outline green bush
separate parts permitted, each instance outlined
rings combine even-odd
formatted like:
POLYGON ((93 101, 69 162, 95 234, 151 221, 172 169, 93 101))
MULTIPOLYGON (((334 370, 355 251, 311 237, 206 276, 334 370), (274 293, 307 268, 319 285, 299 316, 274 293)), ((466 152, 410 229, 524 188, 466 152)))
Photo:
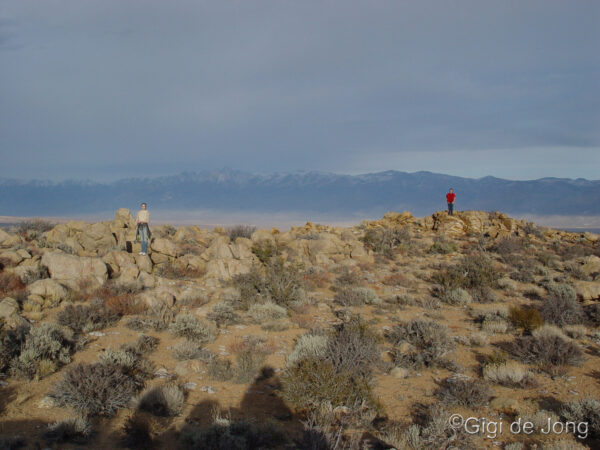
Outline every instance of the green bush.
POLYGON ((403 251, 408 250, 412 244, 412 238, 409 229, 406 227, 401 229, 379 228, 372 228, 367 230, 361 239, 367 249, 390 258, 393 257, 394 251, 397 249, 403 251))

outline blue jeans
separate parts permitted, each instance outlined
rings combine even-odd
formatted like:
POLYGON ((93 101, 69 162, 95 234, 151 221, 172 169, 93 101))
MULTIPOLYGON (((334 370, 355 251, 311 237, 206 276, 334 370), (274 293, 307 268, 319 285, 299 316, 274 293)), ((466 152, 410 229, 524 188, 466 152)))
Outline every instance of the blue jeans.
POLYGON ((454 205, 453 203, 449 203, 447 204, 448 206, 448 211, 449 215, 453 215, 454 205))
POLYGON ((149 232, 148 225, 146 224, 140 224, 139 227, 139 234, 141 242, 141 252, 146 253, 147 253, 148 244, 149 232))

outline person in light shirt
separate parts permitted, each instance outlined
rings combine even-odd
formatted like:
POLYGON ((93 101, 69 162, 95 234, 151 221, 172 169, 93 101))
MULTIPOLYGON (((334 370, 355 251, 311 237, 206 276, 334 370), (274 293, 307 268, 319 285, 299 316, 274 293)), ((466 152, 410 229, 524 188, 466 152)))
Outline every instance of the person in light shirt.
POLYGON ((141 250, 140 255, 146 255, 147 253, 148 242, 151 236, 149 225, 150 215, 146 203, 141 203, 141 210, 137 214, 136 219, 137 229, 136 236, 136 240, 141 240, 141 250))

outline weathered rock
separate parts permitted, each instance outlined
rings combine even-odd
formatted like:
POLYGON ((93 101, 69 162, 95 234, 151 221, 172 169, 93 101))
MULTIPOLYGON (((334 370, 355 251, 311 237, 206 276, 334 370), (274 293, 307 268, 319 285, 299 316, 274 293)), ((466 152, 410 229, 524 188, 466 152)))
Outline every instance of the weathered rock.
POLYGON ((57 301, 60 301, 66 298, 69 292, 59 283, 53 279, 42 279, 34 282, 28 286, 28 290, 30 294, 34 295, 38 295, 44 299, 49 299, 57 301))
POLYGON ((118 283, 124 285, 133 285, 135 284, 139 274, 139 270, 137 265, 133 264, 128 264, 120 267, 120 275, 117 280, 118 283))
POLYGON ((252 241, 246 238, 238 237, 234 243, 229 246, 232 254, 234 258, 239 259, 253 259, 253 254, 251 250, 252 245, 252 241))
POLYGON ((154 277, 150 274, 143 271, 140 271, 138 278, 138 279, 141 284, 143 288, 148 289, 154 288, 156 284, 154 277))
POLYGON ((109 226, 103 223, 95 223, 84 229, 86 230, 78 235, 77 240, 86 251, 96 252, 101 249, 108 249, 114 247, 117 243, 111 231, 109 226))
POLYGON ((229 280, 232 276, 249 272, 252 265, 252 260, 241 260, 231 259, 225 260, 222 259, 218 260, 209 260, 206 267, 206 278, 215 278, 225 280, 229 280))
POLYGON ((268 241, 274 244, 275 242, 275 238, 272 233, 267 230, 257 230, 252 234, 251 239, 252 243, 256 243, 264 241, 268 241))
POLYGON ((13 265, 18 265, 24 258, 15 251, 5 251, 1 253, 0 254, 0 258, 10 261, 13 265))
POLYGON ((151 244, 151 249, 155 252, 165 255, 173 257, 177 256, 177 245, 168 239, 162 238, 155 238, 151 244))
POLYGON ((574 286, 577 296, 584 301, 587 301, 600 299, 600 281, 595 281, 591 282, 585 281, 575 281, 574 286))
POLYGON ((189 268, 191 269, 200 271, 205 270, 206 266, 206 261, 199 256, 189 254, 182 257, 177 258, 177 262, 185 268, 189 268))
POLYGON ((155 308, 164 305, 171 307, 174 305, 175 300, 175 296, 168 288, 163 286, 159 286, 151 291, 140 293, 138 298, 150 308, 155 308))
POLYGON ((142 255, 136 254, 135 257, 135 262, 138 267, 140 271, 143 271, 147 273, 151 273, 152 272, 152 268, 153 266, 151 258, 147 255, 142 255))
POLYGON ((592 255, 587 257, 583 258, 581 268, 582 272, 589 276, 594 276, 592 275, 600 274, 600 257, 592 255))
POLYGON ((51 251, 44 254, 40 263, 47 268, 51 278, 65 283, 72 287, 77 285, 80 282, 89 282, 95 285, 103 285, 108 277, 107 266, 100 258, 80 257, 70 255, 57 251, 51 251))
POLYGON ((201 256, 204 260, 208 261, 212 260, 231 259, 234 257, 229 244, 229 236, 219 236, 213 240, 208 248, 203 252, 201 256))
POLYGON ((17 235, 12 235, 2 242, 2 247, 8 248, 12 247, 17 246, 24 243, 25 242, 23 238, 21 236, 17 235))
POLYGON ((169 256, 166 255, 161 253, 156 252, 152 252, 149 256, 154 264, 161 264, 165 263, 169 261, 169 256))
POLYGON ((23 259, 21 260, 31 259, 31 255, 27 250, 23 249, 19 249, 18 251, 17 249, 17 254, 23 259))
POLYGON ((129 209, 125 208, 121 208, 116 211, 114 220, 112 225, 116 228, 124 228, 135 229, 135 221, 129 209))
POLYGON ((0 318, 6 319, 19 312, 19 308, 18 303, 15 299, 9 297, 5 297, 0 303, 0 318))
POLYGON ((0 229, 0 243, 4 243, 3 242, 11 237, 12 236, 1 228, 0 229))

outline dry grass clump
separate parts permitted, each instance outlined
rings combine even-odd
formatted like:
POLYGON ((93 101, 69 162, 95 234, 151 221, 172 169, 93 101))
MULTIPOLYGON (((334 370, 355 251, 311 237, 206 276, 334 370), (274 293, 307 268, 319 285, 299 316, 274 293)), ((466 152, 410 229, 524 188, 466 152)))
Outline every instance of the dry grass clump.
POLYGON ((339 273, 335 280, 336 287, 358 286, 362 284, 362 278, 359 272, 355 269, 344 266, 340 270, 339 268, 339 273))
POLYGON ((235 225, 227 228, 227 233, 231 241, 233 242, 239 237, 246 238, 250 239, 252 235, 256 230, 255 226, 239 224, 240 225, 235 225))
POLYGON ((436 322, 419 319, 415 319, 403 324, 394 326, 393 329, 386 334, 386 339, 390 341, 394 346, 392 353, 395 364, 402 367, 412 368, 417 368, 444 365, 445 361, 443 359, 455 346, 454 341, 448 334, 446 327, 436 322), (404 344, 408 344, 408 349, 404 344))
POLYGON ((590 324, 594 326, 600 326, 600 303, 594 303, 584 307, 584 311, 590 324))
POLYGON ((178 448, 183 449, 220 449, 243 450, 258 449, 277 448, 288 440, 285 434, 280 429, 269 423, 256 424, 245 420, 231 420, 219 417, 215 417, 214 422, 207 428, 193 427, 183 430, 179 437, 178 448))
POLYGON ((231 361, 228 359, 219 358, 215 357, 208 362, 207 369, 208 374, 211 379, 218 381, 227 381, 234 377, 234 372, 231 361))
POLYGON ((154 351, 158 345, 159 339, 155 337, 146 335, 141 335, 135 342, 128 344, 123 345, 122 348, 124 351, 132 353, 138 356, 141 356, 147 353, 154 351))
POLYGON ((531 336, 526 336, 518 337, 509 348, 513 356, 525 363, 534 363, 539 364, 544 370, 553 370, 558 367, 569 365, 578 366, 584 362, 584 355, 581 349, 576 344, 572 342, 558 329, 551 326, 546 325, 536 330, 535 330, 531 336))
POLYGON ((183 389, 175 383, 170 382, 165 384, 151 388, 142 394, 137 403, 139 409, 147 411, 156 416, 163 417, 171 417, 178 416, 182 411, 185 398, 183 389))
POLYGON ((57 315, 57 322, 62 325, 68 327, 76 332, 88 332, 105 328, 114 324, 119 320, 120 315, 112 309, 106 307, 102 300, 96 299, 89 304, 66 305, 57 315))
POLYGON ((483 378, 488 381, 509 387, 531 387, 534 383, 534 379, 531 372, 516 362, 511 361, 497 364, 485 364, 483 368, 483 378))
POLYGON ((240 317, 234 310, 233 306, 228 302, 221 302, 214 305, 212 309, 206 316, 209 320, 213 320, 217 325, 217 327, 232 325, 240 322, 240 317))
POLYGON ((455 288, 442 291, 438 295, 441 301, 450 305, 459 306, 463 306, 467 305, 471 303, 472 299, 471 295, 465 289, 461 288, 455 288))
POLYGON ((350 306, 375 305, 381 304, 383 302, 372 289, 363 287, 350 287, 348 288, 343 288, 334 295, 334 302, 347 307, 350 306))
MULTIPOLYGON (((42 378, 54 372, 61 366, 71 362, 71 354, 74 350, 75 344, 71 334, 56 325, 52 323, 42 323, 36 326, 31 327, 25 335, 15 336, 23 343, 17 354, 13 349, 13 357, 10 363, 11 368, 10 373, 16 377, 23 377, 31 379, 35 377, 42 378)), ((12 341, 13 345, 17 341, 12 341)))
POLYGON ((201 343, 208 343, 213 341, 216 337, 216 331, 215 326, 201 320, 192 314, 186 313, 181 313, 176 316, 174 321, 169 326, 169 331, 173 334, 179 337, 184 337, 189 340, 201 343))
POLYGON ((246 350, 237 355, 235 365, 233 369, 233 374, 234 382, 242 384, 249 383, 253 381, 261 371, 264 365, 265 355, 261 353, 256 353, 249 350, 246 350))
POLYGON ((70 442, 78 444, 85 444, 90 438, 93 432, 93 429, 92 425, 88 419, 84 417, 75 417, 51 424, 48 426, 48 430, 43 435, 45 440, 52 442, 62 443, 63 442, 70 442))
POLYGON ((487 404, 491 396, 492 392, 489 386, 481 380, 453 376, 444 381, 436 392, 437 397, 445 404, 454 405, 458 405, 471 408, 477 408, 487 404))
POLYGON ((275 243, 269 240, 265 240, 254 243, 251 249, 252 253, 258 258, 261 263, 266 264, 273 258, 277 257, 281 255, 281 248, 275 243))
POLYGON ((414 280, 405 275, 401 273, 393 273, 388 275, 381 280, 382 283, 387 286, 400 286, 409 288, 414 286, 415 284, 414 280))
POLYGON ((323 269, 318 267, 311 266, 304 271, 302 278, 306 285, 308 289, 313 290, 320 288, 325 288, 331 281, 329 273, 323 269))
POLYGON ((543 325, 544 321, 538 310, 533 308, 511 306, 509 310, 509 319, 515 327, 524 329, 525 331, 529 333, 543 325))
POLYGON ((548 297, 542 304, 540 308, 541 315, 545 321, 559 326, 581 324, 585 322, 585 314, 581 305, 577 300, 575 291, 571 286, 564 284, 556 284, 552 283, 546 286, 549 293, 548 297))
POLYGON ((501 334, 506 332, 509 328, 509 320, 508 315, 502 310, 498 310, 494 311, 491 311, 484 314, 476 320, 481 323, 481 327, 482 331, 493 334, 501 334))
POLYGON ((122 442, 125 447, 132 449, 150 449, 154 448, 154 444, 152 428, 150 421, 143 417, 137 414, 132 414, 125 422, 123 426, 123 431, 122 442))
POLYGON ((579 401, 568 403, 563 406, 560 414, 565 420, 574 422, 576 423, 587 422, 589 431, 588 438, 600 438, 600 401, 591 398, 587 398, 579 401))

